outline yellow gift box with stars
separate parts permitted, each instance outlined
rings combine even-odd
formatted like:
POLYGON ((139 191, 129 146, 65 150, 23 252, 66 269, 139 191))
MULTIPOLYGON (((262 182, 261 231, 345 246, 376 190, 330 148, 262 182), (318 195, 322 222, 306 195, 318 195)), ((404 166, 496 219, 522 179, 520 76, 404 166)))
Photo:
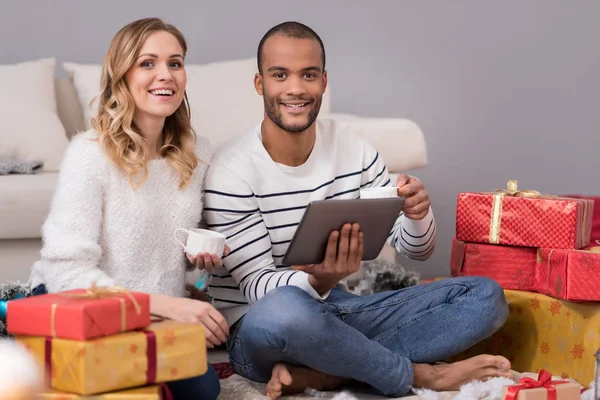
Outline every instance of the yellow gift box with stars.
POLYGON ((207 359, 204 326, 197 324, 189 324, 170 321, 153 322, 143 329, 85 341, 80 341, 48 337, 26 336, 16 336, 16 340, 29 349, 36 359, 44 368, 48 387, 62 391, 82 395, 90 395, 124 389, 200 376, 207 371, 207 359))
POLYGON ((161 400, 162 398, 161 387, 157 385, 150 386, 113 392, 98 395, 86 396, 82 396, 74 394, 66 393, 54 390, 48 390, 39 395, 35 400, 161 400))
POLYGON ((533 292, 505 290, 505 295, 509 308, 509 316, 504 326, 494 335, 455 357, 450 361, 455 361, 481 354, 499 354, 510 360, 512 369, 521 372, 538 372, 544 368, 553 375, 576 380, 582 385, 587 387, 594 379, 595 358, 594 354, 600 346, 600 302, 572 302, 553 298, 533 292))

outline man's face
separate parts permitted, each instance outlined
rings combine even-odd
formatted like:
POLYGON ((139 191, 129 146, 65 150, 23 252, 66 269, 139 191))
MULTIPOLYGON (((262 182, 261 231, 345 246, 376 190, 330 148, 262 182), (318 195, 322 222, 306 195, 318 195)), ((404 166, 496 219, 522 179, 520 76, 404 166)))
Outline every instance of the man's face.
POLYGON ((316 40, 292 38, 280 35, 273 35, 264 44, 262 54, 262 74, 258 73, 255 77, 255 86, 258 92, 264 99, 265 112, 270 120, 285 131, 296 133, 305 131, 313 124, 318 115, 327 83, 327 73, 323 69, 323 63, 321 47, 316 40))

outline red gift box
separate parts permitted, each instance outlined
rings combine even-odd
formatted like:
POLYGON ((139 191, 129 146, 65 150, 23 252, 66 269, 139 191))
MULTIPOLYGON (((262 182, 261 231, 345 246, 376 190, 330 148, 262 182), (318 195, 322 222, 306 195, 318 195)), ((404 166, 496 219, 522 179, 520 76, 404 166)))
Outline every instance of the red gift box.
POLYGON ((105 336, 148 326, 150 322, 150 302, 148 294, 128 291, 118 288, 99 288, 95 286, 87 290, 80 289, 53 294, 48 294, 13 300, 8 303, 7 320, 7 331, 14 335, 43 336, 77 340, 86 340, 98 337, 105 336))
POLYGON ((531 247, 578 249, 587 247, 590 243, 593 209, 593 201, 588 199, 562 198, 527 190, 517 190, 517 181, 509 181, 508 190, 500 190, 490 193, 462 193, 458 195, 456 225, 456 236, 460 241, 531 247))
MULTIPOLYGON (((592 222, 591 235, 591 241, 600 240, 600 197, 584 197, 590 200, 594 201, 594 206, 592 222)), ((563 197, 576 198, 585 198, 580 195, 567 195, 563 197)))
POLYGON ((533 290, 535 276, 537 248, 504 246, 478 243, 465 243, 454 238, 452 243, 451 260, 450 259, 452 277, 465 276, 482 276, 494 279, 505 289, 516 290, 533 290))
MULTIPOLYGON (((544 248, 538 250, 538 265, 536 269, 534 291, 561 299, 573 301, 600 301, 600 259, 600 246, 591 246, 583 250, 548 249, 544 248)), ((599 240, 596 244, 600 244, 599 240)))

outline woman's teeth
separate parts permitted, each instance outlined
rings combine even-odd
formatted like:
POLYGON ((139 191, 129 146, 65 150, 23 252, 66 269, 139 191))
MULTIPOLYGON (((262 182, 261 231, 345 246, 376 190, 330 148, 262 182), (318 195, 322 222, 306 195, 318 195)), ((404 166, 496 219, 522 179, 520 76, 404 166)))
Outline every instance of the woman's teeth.
POLYGON ((159 90, 154 90, 150 92, 151 94, 156 95, 160 95, 169 96, 173 95, 173 91, 169 89, 163 89, 159 90))

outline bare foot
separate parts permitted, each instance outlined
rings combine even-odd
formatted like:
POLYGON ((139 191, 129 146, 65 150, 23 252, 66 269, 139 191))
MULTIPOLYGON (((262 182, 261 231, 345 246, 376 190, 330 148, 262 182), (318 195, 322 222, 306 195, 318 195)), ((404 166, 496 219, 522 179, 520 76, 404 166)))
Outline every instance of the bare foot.
POLYGON ((267 384, 265 388, 265 393, 270 399, 275 400, 284 394, 295 394, 304 392, 308 388, 312 388, 321 391, 333 390, 339 387, 349 380, 345 378, 337 377, 314 370, 309 368, 292 366, 284 363, 278 363, 273 367, 271 379, 267 384))
POLYGON ((479 380, 483 381, 495 377, 503 377, 512 378, 509 360, 501 356, 484 355, 481 355, 450 364, 431 365, 425 364, 414 364, 414 377, 413 386, 419 388, 424 388, 439 391, 454 391, 459 390, 460 386, 473 380, 479 380))

